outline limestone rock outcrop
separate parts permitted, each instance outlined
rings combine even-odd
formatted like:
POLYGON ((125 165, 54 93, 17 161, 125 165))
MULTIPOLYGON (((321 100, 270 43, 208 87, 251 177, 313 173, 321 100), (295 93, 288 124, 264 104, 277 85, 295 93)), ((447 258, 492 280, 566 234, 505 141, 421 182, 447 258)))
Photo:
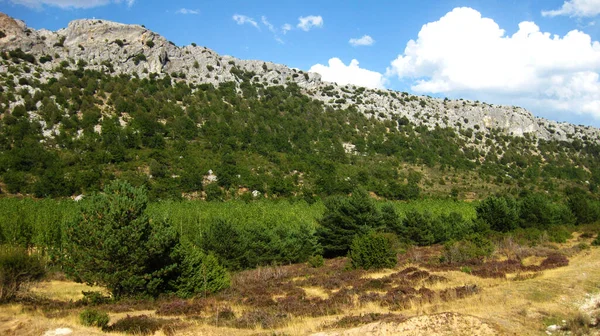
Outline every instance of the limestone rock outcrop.
POLYGON ((452 100, 418 96, 387 90, 375 90, 349 85, 342 86, 322 81, 319 74, 306 72, 275 63, 253 60, 242 60, 229 56, 222 56, 210 49, 193 44, 182 47, 177 46, 163 37, 139 25, 128 25, 103 20, 87 19, 73 21, 65 28, 55 32, 30 29, 23 22, 0 13, 0 29, 5 35, 0 41, 0 50, 11 50, 19 48, 25 52, 34 54, 38 58, 45 55, 51 56, 52 60, 38 65, 49 72, 65 60, 84 60, 89 68, 105 71, 109 69, 115 73, 135 74, 143 78, 153 73, 160 75, 168 74, 194 84, 209 83, 213 85, 233 81, 239 84, 243 80, 235 73, 242 71, 252 76, 251 81, 265 85, 287 85, 295 82, 306 95, 321 101, 326 105, 339 108, 354 108, 375 118, 405 118, 412 122, 432 129, 437 126, 454 128, 458 131, 486 132, 499 131, 506 135, 521 136, 528 135, 537 139, 571 141, 578 139, 600 141, 600 130, 593 127, 558 122, 536 117, 523 108, 492 105, 476 101, 452 100))

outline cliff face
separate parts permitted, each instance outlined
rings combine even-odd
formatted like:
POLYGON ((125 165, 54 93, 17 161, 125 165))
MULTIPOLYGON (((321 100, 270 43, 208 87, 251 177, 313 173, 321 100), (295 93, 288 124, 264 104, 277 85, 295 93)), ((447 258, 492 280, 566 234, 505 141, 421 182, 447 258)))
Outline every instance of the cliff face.
POLYGON ((136 74, 143 78, 153 73, 162 74, 175 74, 182 79, 195 84, 206 83, 217 84, 231 81, 242 82, 234 73, 239 69, 253 74, 252 81, 266 85, 284 85, 293 81, 302 88, 304 93, 333 107, 346 108, 352 106, 363 113, 372 114, 374 118, 404 117, 412 122, 432 128, 437 126, 454 128, 458 131, 472 129, 481 132, 488 132, 495 128, 508 135, 521 136, 527 134, 540 139, 550 139, 570 141, 577 139, 600 141, 600 129, 557 122, 535 117, 523 108, 491 105, 472 101, 438 99, 385 90, 372 90, 350 85, 342 86, 322 81, 320 75, 301 71, 274 63, 252 60, 241 60, 228 56, 221 56, 207 48, 193 45, 178 47, 161 36, 139 25, 128 25, 101 20, 77 20, 70 23, 68 27, 55 32, 29 29, 23 22, 0 13, 0 29, 6 37, 0 38, 0 50, 11 50, 19 48, 37 58, 48 54, 53 59, 38 65, 42 73, 49 73, 65 60, 85 60, 89 68, 103 70, 110 66, 117 73, 136 74))

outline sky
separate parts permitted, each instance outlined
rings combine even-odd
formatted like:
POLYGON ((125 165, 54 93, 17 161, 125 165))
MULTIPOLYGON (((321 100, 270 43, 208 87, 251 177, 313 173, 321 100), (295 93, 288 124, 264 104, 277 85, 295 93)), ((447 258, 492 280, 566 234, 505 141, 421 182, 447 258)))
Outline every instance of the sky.
POLYGON ((291 67, 320 73, 325 81, 389 89, 436 97, 463 98, 491 103, 525 107, 537 116, 555 120, 600 127, 600 0, 338 0, 252 0, 203 1, 175 0, 0 0, 0 11, 24 21, 32 28, 55 30, 66 27, 71 19, 94 18, 143 25, 181 46, 194 43, 237 58, 270 61, 291 67))

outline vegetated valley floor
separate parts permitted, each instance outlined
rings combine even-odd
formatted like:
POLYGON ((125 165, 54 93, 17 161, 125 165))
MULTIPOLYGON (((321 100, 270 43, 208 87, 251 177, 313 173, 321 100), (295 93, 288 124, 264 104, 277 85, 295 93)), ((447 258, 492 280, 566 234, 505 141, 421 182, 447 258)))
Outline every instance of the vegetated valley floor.
MULTIPOLYGON (((525 247, 507 241, 498 248, 493 258, 481 264, 447 266, 437 263, 442 247, 411 248, 406 254, 400 254, 397 268, 378 271, 344 270, 345 258, 329 260, 319 269, 303 264, 260 268, 235 274, 230 289, 215 296, 187 300, 164 298, 154 301, 127 301, 98 305, 92 308, 108 312, 113 326, 124 320, 138 327, 136 334, 173 335, 373 335, 534 335, 545 334, 549 325, 562 326, 554 334, 559 335, 569 329, 572 334, 599 334, 592 325, 598 313, 600 298, 600 248, 588 246, 594 236, 575 233, 567 243, 525 247)), ((103 290, 63 280, 55 280, 42 283, 30 290, 30 295, 19 303, 0 306, 0 335, 59 335, 63 328, 69 328, 73 335, 121 335, 123 330, 103 332, 96 328, 81 326, 78 321, 79 313, 87 307, 81 302, 81 290, 103 290)))

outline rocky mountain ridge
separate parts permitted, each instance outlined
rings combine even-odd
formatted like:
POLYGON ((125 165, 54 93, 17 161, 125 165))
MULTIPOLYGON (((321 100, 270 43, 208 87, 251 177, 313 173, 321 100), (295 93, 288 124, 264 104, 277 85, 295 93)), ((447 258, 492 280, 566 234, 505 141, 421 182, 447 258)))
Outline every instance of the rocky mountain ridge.
MULTIPOLYGON (((49 74, 66 60, 74 67, 77 61, 84 60, 87 68, 136 75, 142 78, 155 74, 171 76, 194 84, 208 83, 215 85, 233 81, 240 84, 244 77, 254 82, 266 85, 286 85, 294 81, 309 97, 323 101, 325 105, 337 108, 353 108, 379 119, 389 118, 404 119, 432 129, 437 126, 454 128, 465 137, 474 137, 473 133, 499 131, 506 135, 521 136, 528 135, 537 139, 568 141, 579 139, 598 142, 600 138, 600 128, 553 121, 535 117, 527 110, 517 107, 492 105, 476 101, 454 100, 417 96, 389 90, 368 89, 352 85, 344 86, 322 81, 321 75, 290 68, 284 65, 254 60, 242 60, 229 56, 221 56, 208 48, 194 45, 179 47, 158 34, 138 25, 128 25, 103 20, 87 19, 72 21, 66 28, 53 32, 46 30, 34 30, 27 27, 25 23, 0 13, 0 50, 6 51, 18 49, 34 55, 37 59, 44 58, 44 62, 38 62, 36 66, 42 81, 48 78, 43 74, 49 74)), ((6 66, 2 65, 0 71, 7 71, 6 66)))

